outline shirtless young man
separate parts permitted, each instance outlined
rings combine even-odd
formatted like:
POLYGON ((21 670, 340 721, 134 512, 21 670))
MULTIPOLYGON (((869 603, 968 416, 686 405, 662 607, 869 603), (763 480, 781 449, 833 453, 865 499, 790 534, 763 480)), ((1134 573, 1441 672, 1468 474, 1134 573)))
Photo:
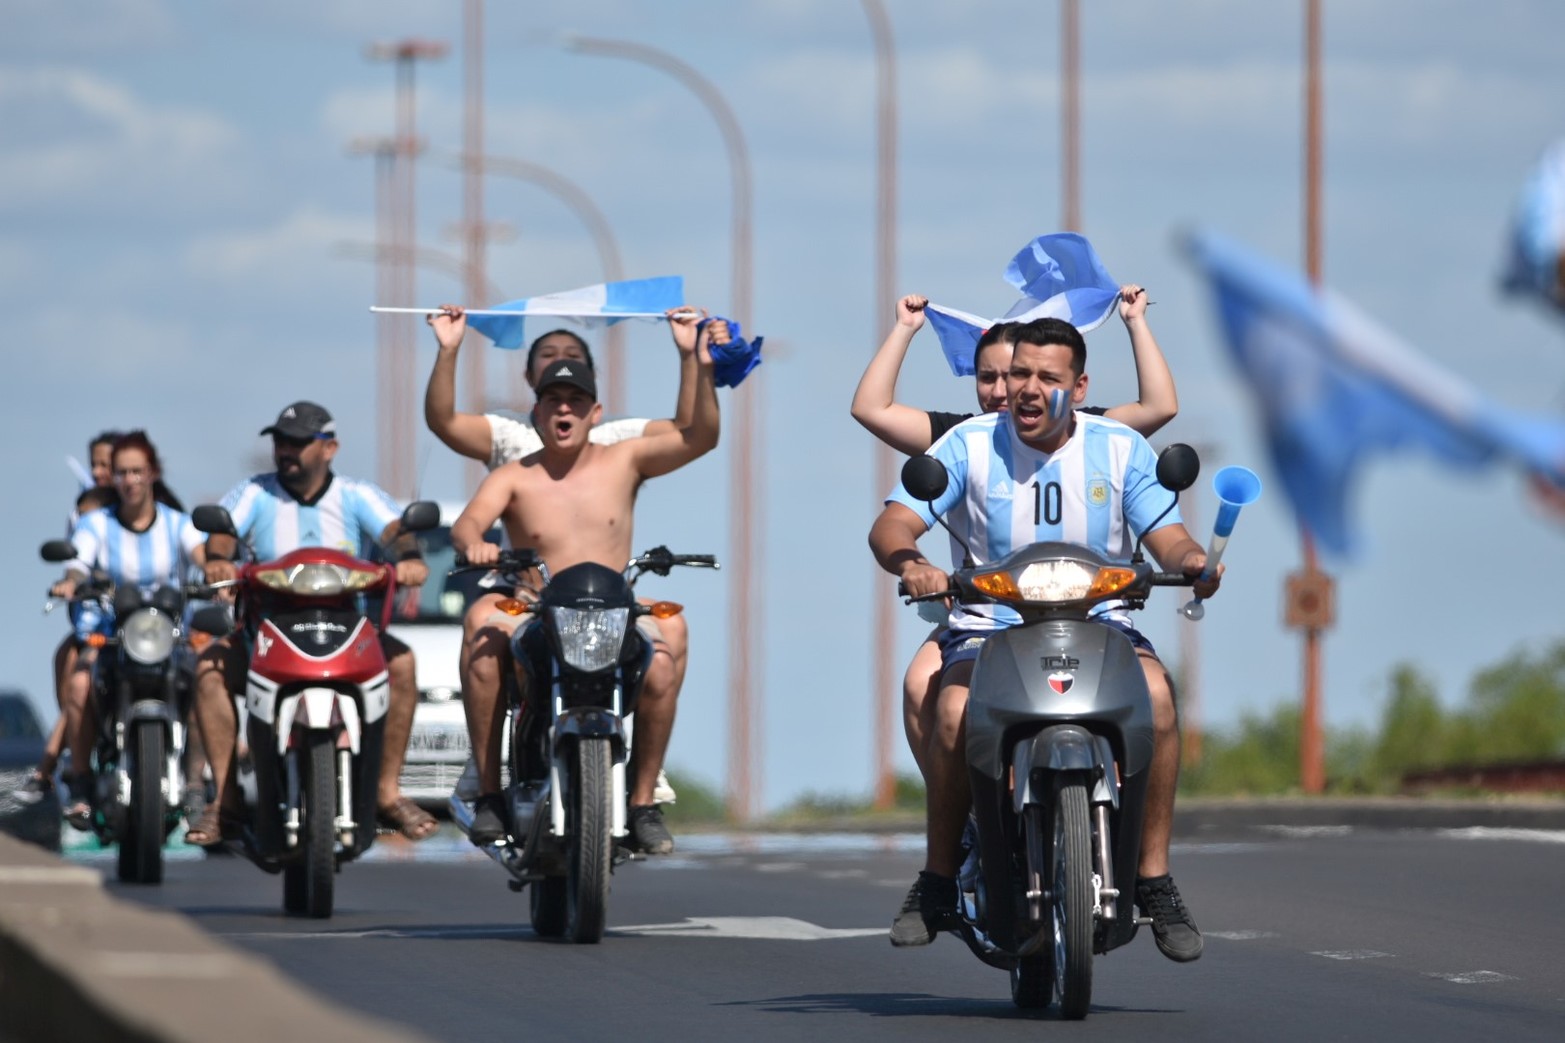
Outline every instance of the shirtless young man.
MULTIPOLYGON (((601 416, 593 373, 581 362, 564 358, 551 363, 538 376, 532 419, 543 444, 540 450, 490 473, 452 529, 452 545, 474 565, 496 562, 500 549, 483 537, 495 520, 502 519, 512 546, 534 548, 553 574, 587 560, 619 570, 631 559, 634 499, 642 481, 673 471, 711 450, 718 442, 719 417, 712 366, 705 330, 696 333, 696 318, 671 318, 679 351, 692 355, 698 373, 691 417, 672 429, 608 445, 589 442, 588 433, 601 416)), ((674 847, 654 800, 654 788, 672 730, 679 685, 668 647, 659 641, 639 699, 630 796, 630 829, 634 843, 649 854, 666 854, 674 847)), ((481 788, 469 837, 479 845, 492 843, 505 835, 505 807, 501 794, 499 745, 504 708, 495 691, 464 692, 464 706, 481 788)), ((508 633, 491 625, 475 636, 508 650, 508 633)))

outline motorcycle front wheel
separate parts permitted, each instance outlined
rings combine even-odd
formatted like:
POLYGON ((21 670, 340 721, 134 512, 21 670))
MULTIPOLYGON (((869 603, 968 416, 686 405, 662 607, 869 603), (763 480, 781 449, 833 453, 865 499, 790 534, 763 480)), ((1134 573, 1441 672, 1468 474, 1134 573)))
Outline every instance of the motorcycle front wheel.
POLYGON ((162 792, 166 755, 165 735, 161 722, 145 720, 136 723, 129 744, 131 755, 131 798, 123 834, 118 839, 118 879, 122 882, 157 884, 163 879, 164 797, 162 792))
POLYGON ((336 858, 335 852, 336 778, 335 737, 328 731, 311 731, 301 767, 304 777, 300 788, 304 803, 301 834, 302 858, 284 868, 284 906, 287 913, 315 918, 329 918, 333 911, 336 858))
POLYGON ((569 866, 566 880, 567 902, 566 936, 574 943, 599 943, 604 932, 610 883, 613 838, 611 833, 613 792, 612 777, 613 756, 608 738, 582 738, 576 741, 567 814, 569 842, 569 866))
POLYGON ((1092 983, 1093 937, 1093 855, 1086 785, 1082 781, 1062 783, 1056 797, 1052 851, 1053 871, 1051 913, 1054 947, 1053 953, 1055 988, 1059 996, 1061 1018, 1083 1019, 1090 1008, 1092 983))

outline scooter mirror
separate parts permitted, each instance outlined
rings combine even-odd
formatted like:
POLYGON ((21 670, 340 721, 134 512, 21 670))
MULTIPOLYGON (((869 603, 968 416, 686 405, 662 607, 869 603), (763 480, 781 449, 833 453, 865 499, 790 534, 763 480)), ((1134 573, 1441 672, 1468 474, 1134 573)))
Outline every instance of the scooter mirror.
POLYGON ((192 523, 197 530, 210 535, 223 535, 237 538, 238 535, 228 511, 220 505, 208 504, 195 507, 191 515, 192 523))
POLYGON ((909 458, 901 469, 901 480, 904 487, 910 495, 927 502, 936 500, 946 491, 949 481, 949 477, 945 467, 941 462, 927 455, 920 454, 909 458))
POLYGON ((51 540, 44 543, 40 548, 40 556, 44 562, 59 563, 70 561, 76 557, 75 549, 69 541, 63 540, 51 540))
POLYGON ((1176 493, 1186 490, 1194 484, 1200 474, 1200 461, 1197 451, 1186 443, 1175 443, 1162 450, 1158 457, 1156 476, 1162 486, 1176 493))
POLYGON ((402 514, 401 525, 403 530, 409 532, 426 531, 438 527, 440 520, 440 509, 434 501, 416 501, 409 504, 402 514))

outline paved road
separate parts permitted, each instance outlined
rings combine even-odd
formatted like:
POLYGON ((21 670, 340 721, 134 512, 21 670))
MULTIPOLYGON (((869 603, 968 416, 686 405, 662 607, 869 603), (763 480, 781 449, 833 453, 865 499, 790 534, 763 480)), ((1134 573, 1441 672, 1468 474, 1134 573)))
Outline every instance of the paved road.
POLYGON ((498 869, 444 836, 417 848, 381 843, 374 862, 348 866, 338 881, 338 914, 330 921, 293 921, 279 915, 280 882, 235 859, 173 860, 161 889, 114 887, 122 896, 186 912, 207 929, 275 962, 288 974, 349 1006, 396 1018, 436 1038, 469 1042, 483 1033, 553 1039, 722 1040, 875 1039, 950 1041, 974 1030, 993 1040, 1036 1038, 1040 1030, 1085 1039, 1236 1040, 1565 1039, 1565 906, 1558 899, 1565 833, 1494 830, 1379 832, 1327 829, 1251 830, 1232 839, 1176 847, 1176 876, 1207 937, 1206 955, 1193 966, 1164 961, 1145 932, 1130 946, 1097 960, 1093 1012, 1084 1024, 1049 1028, 1010 1006, 1006 975, 979 964, 951 937, 921 951, 892 951, 883 932, 919 862, 916 837, 684 838, 675 858, 625 867, 616 878, 609 937, 597 947, 538 941, 526 926, 526 897, 509 892, 498 869))

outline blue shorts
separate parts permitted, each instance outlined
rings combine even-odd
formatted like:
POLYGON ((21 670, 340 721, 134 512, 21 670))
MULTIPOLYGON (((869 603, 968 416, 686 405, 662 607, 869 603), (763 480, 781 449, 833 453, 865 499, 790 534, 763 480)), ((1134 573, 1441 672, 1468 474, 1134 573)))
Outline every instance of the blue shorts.
POLYGON ((84 643, 94 634, 100 634, 106 637, 112 636, 114 629, 114 612, 96 600, 85 600, 73 603, 70 610, 74 633, 77 640, 84 643))
MULTIPOLYGON (((941 651, 943 672, 958 664, 976 659, 986 638, 997 630, 960 630, 947 628, 938 632, 935 637, 941 651)), ((1153 644, 1125 619, 1111 616, 1098 616, 1095 621, 1119 631, 1127 637, 1138 652, 1145 652, 1156 658, 1157 654, 1153 644)))

